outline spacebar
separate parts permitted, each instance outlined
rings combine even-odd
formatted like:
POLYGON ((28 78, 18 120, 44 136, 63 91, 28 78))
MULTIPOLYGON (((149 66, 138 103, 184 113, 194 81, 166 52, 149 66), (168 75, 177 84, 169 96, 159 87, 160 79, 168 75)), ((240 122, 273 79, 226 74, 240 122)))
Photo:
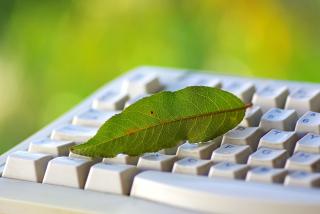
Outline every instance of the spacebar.
POLYGON ((320 191, 314 189, 286 187, 279 185, 252 183, 242 181, 215 179, 205 177, 201 177, 152 171, 149 171, 138 174, 135 178, 131 192, 131 196, 142 198, 183 208, 212 213, 269 213, 319 213, 320 207, 320 191))
POLYGON ((189 214, 193 212, 187 210, 153 202, 125 196, 89 191, 61 186, 52 185, 5 178, 0 178, 0 213, 18 213, 29 214, 42 213, 51 214, 64 213, 68 214, 101 213, 110 213, 114 214, 119 213, 125 213, 136 214, 151 212, 154 214, 160 214, 164 213, 169 214, 173 213, 176 214, 189 214))

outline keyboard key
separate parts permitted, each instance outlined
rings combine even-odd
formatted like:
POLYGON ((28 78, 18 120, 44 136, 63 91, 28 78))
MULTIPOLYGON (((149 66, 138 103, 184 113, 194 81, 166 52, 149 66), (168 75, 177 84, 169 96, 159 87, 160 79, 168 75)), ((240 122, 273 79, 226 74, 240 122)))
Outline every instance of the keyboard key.
POLYGON ((242 163, 246 163, 247 160, 249 155, 250 155, 251 151, 250 147, 246 145, 240 145, 226 144, 222 144, 221 147, 213 151, 211 158, 214 162, 220 162, 225 161, 229 162, 242 163))
POLYGON ((320 170, 320 156, 319 154, 315 154, 302 152, 298 152, 294 154, 287 160, 285 167, 286 168, 289 170, 299 170, 313 172, 319 172, 320 170))
POLYGON ((106 93, 106 94, 99 98, 94 100, 92 106, 95 110, 96 109, 103 111, 108 111, 123 110, 124 107, 126 102, 129 98, 128 94, 125 92, 118 92, 110 91, 106 93))
POLYGON ((283 108, 285 104, 286 99, 289 93, 289 89, 285 86, 277 85, 270 85, 262 88, 255 93, 253 97, 253 104, 261 107, 262 111, 265 112, 274 107, 279 108, 283 108))
POLYGON ((298 171, 290 173, 286 176, 284 183, 287 186, 309 187, 320 187, 320 173, 310 173, 302 171, 298 171))
POLYGON ((311 133, 308 133, 298 141, 297 141, 295 149, 295 152, 299 152, 316 153, 320 154, 320 135, 315 134, 311 133))
POLYGON ((260 122, 260 127, 264 129, 265 131, 269 131, 272 129, 278 129, 286 131, 294 131, 296 123, 298 119, 297 113, 293 110, 285 110, 277 108, 272 108, 263 115, 260 122))
POLYGON ((42 139, 44 140, 33 141, 30 143, 28 151, 30 152, 37 153, 43 153, 50 154, 58 156, 65 156, 69 154, 69 151, 72 146, 76 144, 70 141, 63 141, 47 139, 42 139))
POLYGON ((298 133, 303 134, 308 132, 312 132, 316 134, 320 134, 320 113, 308 111, 297 121, 296 127, 295 129, 298 133))
POLYGON ((143 98, 151 95, 149 94, 143 94, 132 98, 128 100, 127 101, 125 104, 125 108, 126 108, 131 105, 143 98))
POLYGON ((288 96, 285 107, 287 109, 295 109, 297 112, 299 116, 301 116, 307 111, 311 111, 320 112, 320 89, 302 88, 288 96))
POLYGON ((248 163, 249 165, 254 166, 261 166, 277 168, 283 168, 288 157, 288 153, 286 150, 282 149, 272 149, 261 147, 263 148, 260 148, 255 152, 249 156, 248 163))
POLYGON ((163 89, 163 87, 161 84, 157 75, 153 73, 144 74, 140 73, 136 73, 124 81, 122 86, 122 90, 128 93, 130 97, 131 98, 144 94, 151 94, 159 91, 163 89))
POLYGON ((61 127, 54 130, 53 131, 51 135, 51 139, 56 140, 61 140, 72 141, 76 143, 82 143, 87 141, 95 135, 97 131, 97 128, 86 127, 82 126, 74 125, 68 125, 70 124, 62 126, 61 127))
POLYGON ((106 121, 116 114, 120 113, 120 111, 112 111, 104 112, 92 109, 89 110, 73 118, 72 124, 77 125, 87 126, 98 127, 102 126, 106 121))
POLYGON ((212 162, 208 160, 202 160, 191 157, 187 157, 175 162, 173 168, 172 172, 175 173, 189 174, 198 175, 207 175, 209 171, 209 169, 212 164, 212 162))
POLYGON ((90 168, 93 163, 91 161, 80 158, 62 157, 58 157, 51 160, 48 164, 48 166, 42 183, 50 184, 59 185, 78 188, 83 188, 85 184, 88 173, 90 168))
POLYGON ((205 86, 212 87, 221 88, 222 85, 220 80, 216 78, 212 78, 210 75, 200 74, 189 74, 191 75, 184 76, 177 81, 176 83, 172 84, 169 85, 166 90, 171 91, 176 91, 184 88, 190 86, 205 86))
POLYGON ((220 146, 221 138, 217 138, 217 139, 206 142, 200 143, 191 143, 187 142, 179 146, 177 151, 177 155, 179 158, 188 157, 192 157, 200 159, 210 159, 213 150, 214 150, 220 146))
POLYGON ((146 171, 139 174, 135 177, 131 192, 131 196, 160 203, 192 210, 193 212, 216 213, 291 213, 317 213, 319 210, 319 191, 315 190, 303 189, 285 188, 280 185, 273 185, 261 183, 259 184, 252 182, 246 182, 228 179, 211 179, 204 176, 196 176, 173 173, 167 173, 156 171, 146 171))
POLYGON ((139 158, 137 166, 142 169, 145 170, 149 169, 153 170, 166 171, 171 171, 174 163, 176 161, 177 157, 174 155, 166 155, 158 153, 149 153, 145 154, 139 158))
POLYGON ((139 171, 137 167, 130 165, 113 165, 105 163, 97 163, 91 167, 85 186, 85 190, 89 190, 102 192, 119 194, 128 195, 130 192, 134 177, 139 171))
POLYGON ((235 81, 226 85, 223 89, 232 93, 239 97, 244 103, 250 103, 255 92, 255 87, 252 83, 248 82, 245 82, 235 81))
POLYGON ((7 159, 2 176, 8 178, 18 179, 23 180, 36 182, 41 183, 43 179, 46 169, 48 162, 53 158, 51 155, 39 153, 30 153, 26 151, 17 151, 10 154, 7 159))
POLYGON ((272 149, 284 149, 288 151, 288 152, 290 156, 293 152, 296 142, 298 139, 298 137, 295 132, 285 131, 280 130, 272 129, 265 135, 260 139, 259 146, 257 147, 264 147, 272 149))
POLYGON ((283 169, 277 169, 265 167, 258 167, 251 169, 247 174, 246 181, 262 182, 271 183, 283 183, 286 175, 287 175, 287 171, 283 169))
POLYGON ((182 141, 177 144, 179 145, 170 148, 166 148, 159 151, 159 153, 169 155, 176 155, 177 153, 178 147, 182 145, 182 143, 183 145, 185 141, 182 141))
POLYGON ((259 126, 260 121, 263 113, 262 112, 261 108, 258 106, 255 106, 248 108, 246 111, 244 118, 240 124, 241 126, 254 127, 259 126))
POLYGON ((210 77, 212 78, 200 78, 196 81, 194 81, 193 85, 200 86, 205 86, 210 87, 221 88, 222 84, 221 86, 221 81, 218 79, 214 78, 210 77))
POLYGON ((95 158, 87 156, 77 154, 70 151, 68 156, 71 158, 76 158, 83 159, 94 162, 94 163, 101 162, 102 158, 96 157, 95 158))
POLYGON ((103 158, 103 162, 113 164, 120 164, 133 165, 137 165, 139 158, 138 156, 131 156, 124 154, 119 154, 115 157, 111 158, 103 158))
POLYGON ((243 145, 247 145, 251 147, 252 151, 256 150, 260 139, 263 135, 264 133, 261 128, 257 127, 247 127, 239 126, 234 129, 229 131, 224 135, 222 140, 222 144, 228 144, 243 145))
POLYGON ((175 147, 164 149, 157 151, 161 154, 170 155, 176 155, 178 147, 179 146, 175 146, 175 147))
POLYGON ((244 164, 239 164, 228 162, 220 162, 220 163, 213 165, 210 169, 209 173, 209 177, 219 177, 235 179, 245 179, 248 169, 249 171, 249 166, 248 166, 244 164))

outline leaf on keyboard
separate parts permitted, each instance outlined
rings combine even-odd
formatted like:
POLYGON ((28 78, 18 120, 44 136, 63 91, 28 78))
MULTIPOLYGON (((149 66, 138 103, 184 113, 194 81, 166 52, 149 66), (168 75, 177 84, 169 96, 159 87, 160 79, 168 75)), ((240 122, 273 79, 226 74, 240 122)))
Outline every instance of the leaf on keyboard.
POLYGON ((245 105, 239 98, 228 92, 215 88, 200 86, 193 86, 174 92, 161 92, 140 100, 128 107, 121 113, 114 116, 104 123, 95 136, 86 143, 75 146, 71 148, 72 152, 82 155, 94 157, 113 157, 121 153, 136 156, 148 152, 155 152, 165 148, 170 148, 176 146, 180 140, 189 140, 191 143, 207 141, 223 134, 240 123, 244 116, 245 110, 249 105, 245 105))

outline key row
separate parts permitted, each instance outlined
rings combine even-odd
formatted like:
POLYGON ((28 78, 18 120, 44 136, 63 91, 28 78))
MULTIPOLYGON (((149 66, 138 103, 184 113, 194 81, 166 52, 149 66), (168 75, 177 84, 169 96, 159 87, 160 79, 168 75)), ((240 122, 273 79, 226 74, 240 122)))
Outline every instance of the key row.
MULTIPOLYGON (((296 131, 301 136, 309 132, 320 134, 320 113, 313 112, 309 111, 299 118, 294 110, 286 110, 275 108, 271 109, 262 115, 261 109, 258 106, 248 109, 244 118, 240 125, 247 127, 243 132, 234 132, 235 135, 250 135, 250 132, 255 132, 256 127, 250 130, 251 126, 255 127, 258 126, 262 128, 262 131, 267 132, 273 129, 277 129, 287 131, 296 131)), ((63 140, 69 140, 77 143, 81 143, 86 141, 94 135, 99 127, 108 119, 120 111, 101 112, 96 110, 91 109, 74 117, 71 124, 62 126, 54 130, 52 134, 52 139, 63 140)), ((258 135, 254 137, 257 138, 262 136, 258 135)))
MULTIPOLYGON (((272 129, 278 129, 286 131, 296 131, 302 135, 308 132, 312 132, 320 135, 320 113, 309 111, 305 112, 299 119, 297 111, 296 110, 288 109, 272 108, 263 114, 262 108, 258 106, 254 106, 251 108, 247 109, 245 116, 243 120, 240 125, 249 127, 252 126, 258 126, 263 127, 264 131, 268 131, 272 129)), ((88 126, 95 127, 99 127, 107 120, 114 115, 121 112, 119 111, 109 111, 105 112, 97 110, 91 109, 86 112, 74 117, 72 123, 75 125, 88 126)))
MULTIPOLYGON (((2 177, 24 180, 41 183, 65 186, 89 190, 122 194, 129 194, 135 176, 142 171, 148 170, 150 168, 139 167, 131 165, 115 164, 111 164, 103 162, 98 163, 80 158, 60 157, 54 158, 50 155, 38 153, 30 153, 22 151, 18 151, 10 155, 8 159, 2 177), (20 168, 24 170, 16 170, 20 168)), ((281 183, 290 186, 319 187, 320 183, 320 173, 310 173, 302 171, 290 171, 283 169, 278 169, 267 167, 250 167, 246 165, 227 162, 222 162, 214 164, 209 161, 196 159, 188 157, 175 162, 172 167, 172 173, 200 175, 207 176, 211 178, 242 179, 250 182, 281 183)))
MULTIPOLYGON (((172 168, 167 163, 173 163, 177 158, 192 157, 204 160, 211 160, 217 162, 225 161, 237 163, 248 163, 249 165, 281 168, 285 166, 293 169, 309 171, 318 171, 320 143, 320 136, 315 134, 309 133, 299 140, 297 136, 294 132, 289 132, 277 130, 273 130, 262 136, 261 128, 255 127, 238 127, 224 135, 221 143, 221 137, 207 142, 194 144, 181 142, 179 146, 169 149, 162 150, 158 153, 145 154, 141 158, 145 164, 149 162, 151 166, 158 164, 154 169, 166 171, 165 167, 172 168), (289 158, 293 152, 293 156, 289 158)), ((71 157, 79 157, 89 160, 93 160, 91 158, 67 152, 74 143, 70 141, 62 141, 47 139, 46 140, 31 142, 29 148, 29 152, 42 153, 46 153, 54 155, 69 155, 71 157)), ((136 165, 139 159, 139 157, 131 157, 124 154, 120 154, 113 158, 104 158, 104 162, 136 165)))
MULTIPOLYGON (((299 118, 297 113, 295 110, 274 108, 269 109, 266 113, 263 114, 261 108, 258 106, 254 106, 254 107, 247 109, 245 116, 243 120, 240 125, 250 127, 260 126, 266 131, 273 129, 278 129, 288 131, 294 131, 294 130, 303 134, 307 132, 312 132, 320 134, 320 113, 309 111, 307 112, 299 118)), ((86 126, 95 128, 99 128, 104 122, 116 114, 120 113, 120 111, 108 111, 104 112, 98 110, 90 109, 74 117, 72 121, 72 125, 86 126)))
POLYGON ((172 85, 169 85, 168 90, 176 90, 181 89, 187 86, 195 85, 199 85, 222 88, 222 89, 230 92, 236 95, 246 103, 253 102, 254 105, 261 106, 264 113, 265 112, 272 107, 291 109, 295 109, 300 116, 309 110, 312 111, 320 111, 320 89, 302 87, 295 90, 291 88, 292 92, 293 93, 289 93, 289 88, 281 84, 267 84, 266 86, 260 87, 257 91, 255 84, 251 82, 244 80, 231 80, 222 86, 222 81, 209 75, 205 74, 192 74, 183 77, 178 80, 176 84, 172 85))
MULTIPOLYGON (((120 154, 113 158, 104 158, 103 161, 109 163, 124 164, 137 165, 140 160, 140 167, 164 171, 170 171, 174 162, 178 159, 187 157, 191 157, 203 160, 210 160, 217 162, 225 161, 244 164, 247 163, 253 166, 264 166, 277 168, 281 168, 285 167, 290 169, 310 171, 318 171, 319 159, 320 155, 311 153, 298 151, 290 158, 289 152, 285 149, 273 148, 269 147, 279 147, 281 146, 274 146, 271 142, 271 146, 267 147, 267 143, 263 144, 254 152, 246 145, 237 145, 224 143, 219 147, 220 144, 216 142, 209 142, 201 144, 193 144, 185 143, 178 147, 177 151, 177 155, 170 155, 159 153, 163 152, 146 154, 139 157, 131 157, 124 154, 120 154)), ((90 160, 101 161, 101 158, 92 159, 92 158, 70 153, 68 157, 84 158, 82 159, 90 160)), ((35 152, 46 151, 44 150, 35 150, 30 147, 29 152, 35 152)))
MULTIPOLYGON (((180 158, 185 157, 193 157, 201 159, 210 159, 214 161, 229 161, 237 163, 249 163, 255 165, 267 166, 280 168, 284 166, 288 158, 294 152, 310 153, 306 158, 297 160, 311 159, 300 166, 308 171, 312 170, 314 165, 318 163, 318 155, 320 151, 320 136, 312 133, 309 133, 299 140, 295 132, 290 132, 274 129, 265 134, 260 127, 241 127, 241 126, 226 133, 221 141, 221 137, 208 142, 193 144, 181 142, 181 145, 174 148, 163 150, 159 153, 176 155, 180 158)), ((54 131, 52 135, 52 139, 47 139, 31 142, 29 146, 29 151, 34 152, 47 153, 55 155, 69 155, 72 157, 78 157, 80 156, 68 152, 71 146, 75 145, 75 142, 82 142, 93 136, 95 132, 90 128, 83 129, 84 127, 72 126, 54 131)), ((138 157, 128 157, 125 155, 120 155, 115 158, 109 159, 109 161, 130 164, 138 160, 138 157), (130 158, 131 163, 128 162, 130 158)))
POLYGON ((93 108, 100 110, 122 110, 126 105, 128 106, 144 96, 163 90, 163 89, 173 91, 181 89, 185 87, 195 85, 221 88, 234 94, 247 103, 253 102, 254 105, 261 106, 262 111, 265 112, 272 108, 276 108, 295 109, 298 115, 301 116, 307 111, 311 111, 320 112, 320 89, 302 87, 289 93, 289 88, 281 84, 269 84, 256 90, 255 84, 242 80, 231 80, 223 85, 221 80, 208 74, 192 74, 183 76, 176 80, 176 82, 168 85, 165 83, 161 83, 159 77, 154 73, 143 74, 141 73, 135 73, 125 80, 120 91, 108 91, 93 102, 93 108))
POLYGON ((243 120, 240 125, 248 127, 255 127, 259 126, 266 132, 272 129, 277 129, 287 131, 295 131, 301 135, 303 135, 308 132, 312 132, 320 135, 320 113, 309 111, 304 114, 299 118, 295 110, 287 109, 273 108, 269 109, 266 113, 263 114, 259 106, 255 106, 248 109, 247 110, 243 120))
MULTIPOLYGON (((320 133, 320 114, 318 113, 309 111, 299 118, 295 110, 287 110, 276 108, 272 108, 264 114, 259 106, 254 106, 254 107, 247 109, 245 116, 241 124, 243 126, 258 126, 262 127, 266 132, 273 128, 287 131, 291 131, 295 130, 302 132, 311 132, 320 133)), ((104 112, 98 110, 90 109, 80 114, 75 116, 72 121, 72 125, 78 125, 83 126, 94 127, 98 128, 107 120, 116 114, 120 113, 120 111, 108 111, 104 112)))
MULTIPOLYGON (((223 137, 222 143, 225 144, 225 143, 239 145, 248 145, 252 151, 255 151, 259 145, 259 147, 266 147, 278 149, 286 149, 289 155, 298 151, 316 153, 320 153, 320 141, 319 134, 314 134, 315 132, 306 132, 309 131, 313 131, 313 129, 308 130, 305 126, 297 122, 297 130, 303 130, 307 133, 299 140, 299 131, 285 131, 277 129, 272 129, 267 132, 262 127, 247 127, 239 126, 232 130, 226 133, 223 137), (305 129, 300 129, 302 127, 305 129)), ((46 139, 38 141, 31 142, 29 151, 42 152, 46 152, 57 155, 66 155, 70 147, 76 143, 82 143, 94 136, 97 131, 97 127, 87 127, 76 125, 66 125, 54 130, 51 135, 51 140, 46 139)), ((210 159, 212 151, 221 145, 217 144, 200 143, 198 144, 184 144, 179 147, 179 156, 191 156, 203 159, 210 159)), ((304 123, 309 123, 311 128, 315 122, 311 120, 307 122, 305 121, 307 117, 312 117, 314 116, 305 115, 307 116, 299 119, 304 123)), ((163 152, 167 154, 176 154, 177 148, 173 148, 169 149, 165 149, 163 152)), ((219 141, 217 138, 215 141, 219 141)))

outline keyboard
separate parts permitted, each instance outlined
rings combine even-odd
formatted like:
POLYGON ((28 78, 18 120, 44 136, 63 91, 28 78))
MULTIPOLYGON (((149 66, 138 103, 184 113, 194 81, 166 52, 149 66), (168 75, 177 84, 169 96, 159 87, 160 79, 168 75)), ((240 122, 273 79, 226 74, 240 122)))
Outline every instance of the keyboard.
POLYGON ((121 77, 103 86, 70 111, 4 154, 0 155, 0 213, 147 213, 305 213, 320 213, 320 84, 251 78, 231 76, 214 73, 145 66, 134 69, 121 77), (113 158, 93 158, 82 156, 68 152, 71 146, 83 143, 94 136, 100 126, 109 118, 143 97, 164 90, 175 91, 191 85, 200 85, 220 88, 233 93, 246 103, 253 103, 252 107, 248 109, 242 122, 234 129, 219 137, 206 142, 192 144, 182 140, 177 147, 146 154, 136 157, 120 154, 113 158))

